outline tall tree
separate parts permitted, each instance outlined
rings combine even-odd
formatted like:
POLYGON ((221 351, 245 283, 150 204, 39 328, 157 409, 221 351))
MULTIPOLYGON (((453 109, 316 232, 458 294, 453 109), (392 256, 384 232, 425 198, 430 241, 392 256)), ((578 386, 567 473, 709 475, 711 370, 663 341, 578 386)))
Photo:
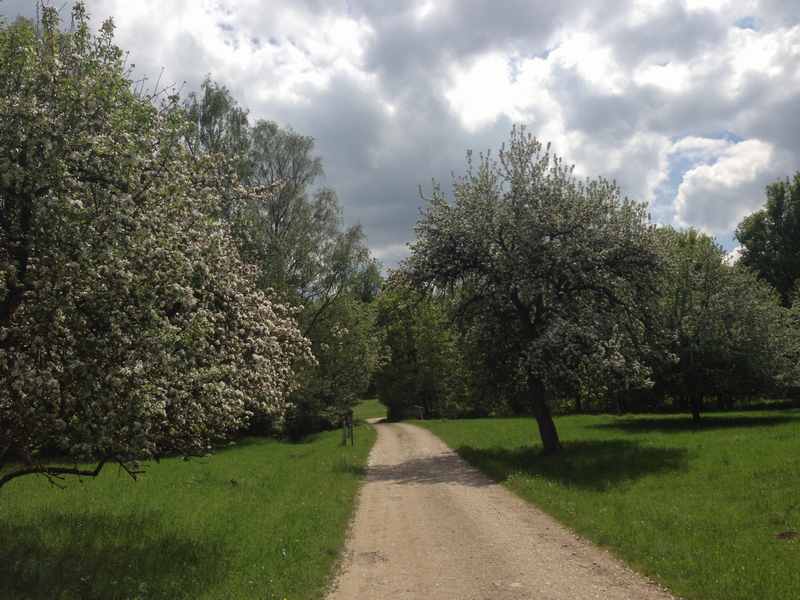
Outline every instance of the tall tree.
POLYGON ((268 414, 278 420, 285 414, 288 394, 296 388, 296 367, 311 360, 308 342, 300 333, 292 307, 275 301, 256 288, 253 269, 242 263, 226 223, 218 218, 220 201, 212 160, 195 161, 179 142, 186 124, 172 97, 162 107, 134 93, 125 73, 122 51, 113 44, 113 23, 106 22, 98 36, 92 35, 82 1, 72 8, 73 28, 64 34, 56 10, 44 8, 39 28, 24 20, 0 30, 0 225, 0 485, 26 474, 97 474, 105 463, 115 461, 134 474, 136 461, 172 452, 197 453, 245 426, 253 414, 268 414), (79 468, 77 462, 97 461, 93 470, 79 468), (54 452, 68 465, 48 462, 54 452))
POLYGON ((360 378, 344 377, 344 373, 364 368, 363 335, 372 313, 366 306, 374 294, 375 277, 381 276, 370 256, 360 225, 344 228, 341 208, 334 190, 316 185, 323 172, 321 158, 314 153, 314 140, 270 121, 259 120, 252 126, 248 125, 246 111, 241 109, 225 87, 207 80, 199 94, 192 94, 186 104, 187 113, 193 126, 185 140, 192 153, 213 155, 222 181, 226 172, 236 174, 243 186, 223 187, 217 191, 226 199, 222 214, 232 228, 243 260, 258 269, 258 285, 263 290, 272 290, 289 302, 303 306, 298 318, 303 332, 311 338, 320 365, 303 373, 304 387, 294 396, 290 427, 295 434, 308 423, 323 423, 332 409, 345 407, 355 402, 360 378), (363 302, 351 302, 354 296, 363 296, 363 302))
POLYGON ((190 93, 184 103, 187 119, 191 125, 186 131, 185 140, 189 151, 196 156, 206 153, 216 155, 220 158, 229 162, 229 166, 241 180, 247 180, 251 172, 251 163, 249 155, 250 141, 250 130, 248 120, 248 111, 240 106, 228 89, 207 77, 202 83, 200 91, 190 93))
POLYGON ((260 121, 253 127, 251 153, 252 173, 248 184, 276 188, 278 193, 253 211, 250 229, 253 239, 247 250, 255 263, 263 265, 264 284, 273 287, 306 304, 307 310, 304 318, 309 329, 313 328, 317 312, 326 310, 332 301, 344 292, 354 275, 368 267, 369 257, 362 230, 358 225, 343 230, 341 209, 335 192, 329 188, 313 189, 315 182, 323 173, 321 158, 314 155, 314 139, 280 127, 274 122, 260 121))
POLYGON ((764 208, 748 216, 739 224, 735 235, 742 247, 741 264, 750 268, 777 290, 784 305, 788 307, 791 303, 793 290, 800 275, 800 171, 791 180, 777 181, 766 188, 767 198, 764 208))
MULTIPOLYGON (((247 217, 246 232, 247 240, 243 247, 244 257, 262 268, 262 287, 273 288, 304 307, 300 318, 304 333, 318 342, 332 334, 324 328, 348 329, 343 322, 340 327, 324 314, 330 310, 341 316, 352 315, 352 310, 334 308, 338 302, 348 302, 351 296, 370 292, 364 289, 365 282, 376 275, 374 262, 371 258, 361 226, 342 227, 342 212, 335 192, 328 188, 312 189, 316 179, 323 174, 321 158, 314 155, 314 139, 280 127, 273 122, 258 121, 252 131, 251 161, 252 172, 247 181, 251 185, 277 190, 266 201, 253 206, 247 217)), ((343 387, 341 396, 352 396, 343 387)), ((322 365, 319 373, 327 370, 322 365)))
MULTIPOLYGON (((454 181, 454 201, 451 205, 437 185, 417 227, 408 268, 418 284, 459 289, 460 311, 467 321, 491 323, 499 346, 511 353, 520 385, 524 388, 536 418, 545 453, 557 452, 561 444, 550 411, 550 397, 557 392, 579 358, 596 350, 607 338, 615 323, 637 338, 643 326, 642 299, 651 295, 659 260, 653 251, 645 207, 622 198, 616 185, 602 179, 579 181, 567 165, 521 128, 514 128, 508 146, 501 149, 497 159, 483 155, 476 167, 468 155, 467 174, 454 181)), ((645 373, 634 356, 613 358, 631 360, 630 371, 645 373)), ((612 357, 600 352, 596 355, 607 361, 612 357)))

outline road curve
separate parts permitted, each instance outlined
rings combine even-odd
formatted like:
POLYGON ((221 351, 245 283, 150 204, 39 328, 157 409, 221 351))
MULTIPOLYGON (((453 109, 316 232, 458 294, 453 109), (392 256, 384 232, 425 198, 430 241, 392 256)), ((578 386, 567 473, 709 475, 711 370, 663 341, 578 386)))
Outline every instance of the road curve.
POLYGON ((470 467, 431 432, 408 424, 377 424, 378 438, 370 456, 366 482, 362 488, 339 573, 328 596, 328 600, 577 600, 581 599, 620 600, 667 600, 673 597, 630 569, 604 551, 583 540, 534 507, 530 505, 470 467))

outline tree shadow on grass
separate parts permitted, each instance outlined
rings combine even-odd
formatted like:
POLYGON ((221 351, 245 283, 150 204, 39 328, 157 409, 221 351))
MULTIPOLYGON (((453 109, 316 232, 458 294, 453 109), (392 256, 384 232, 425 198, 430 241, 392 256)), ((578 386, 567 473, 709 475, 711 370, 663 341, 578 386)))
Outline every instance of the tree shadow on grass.
POLYGON ((135 516, 90 513, 86 514, 51 514, 33 523, 17 524, 0 521, 0 597, 24 600, 55 599, 106 600, 136 598, 180 599, 197 597, 211 585, 223 578, 228 565, 224 545, 209 539, 192 539, 170 530, 167 522, 156 513, 135 516))
POLYGON ((621 418, 611 422, 591 425, 590 427, 605 430, 612 429, 632 433, 648 433, 652 432, 675 433, 736 428, 747 428, 776 426, 794 422, 800 424, 800 419, 787 416, 741 416, 737 415, 725 416, 703 416, 699 422, 692 421, 691 416, 683 416, 656 418, 621 418))
POLYGON ((543 478, 567 487, 576 487, 589 490, 602 491, 631 482, 651 474, 673 471, 686 471, 688 467, 688 454, 685 449, 644 446, 629 440, 606 440, 602 441, 570 442, 565 444, 561 453, 549 456, 542 454, 540 448, 534 447, 480 449, 468 446, 459 447, 458 453, 468 461, 477 466, 495 480, 504 481, 514 474, 543 478))

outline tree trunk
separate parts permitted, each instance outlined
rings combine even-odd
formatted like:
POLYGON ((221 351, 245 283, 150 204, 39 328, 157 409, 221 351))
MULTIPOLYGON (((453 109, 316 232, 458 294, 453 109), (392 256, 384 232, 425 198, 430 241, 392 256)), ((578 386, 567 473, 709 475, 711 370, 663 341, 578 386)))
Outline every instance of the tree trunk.
POLYGON ((702 395, 694 392, 691 396, 691 408, 693 420, 695 423, 699 422, 701 418, 702 400, 702 395))
POLYGON ((544 454, 556 454, 561 448, 561 446, 556 428, 547 402, 548 396, 544 385, 533 377, 529 377, 528 386, 529 399, 533 408, 535 418, 536 418, 542 443, 544 454))
POLYGON ((575 396, 575 409, 576 413, 581 413, 582 411, 582 404, 581 395, 579 391, 575 396))

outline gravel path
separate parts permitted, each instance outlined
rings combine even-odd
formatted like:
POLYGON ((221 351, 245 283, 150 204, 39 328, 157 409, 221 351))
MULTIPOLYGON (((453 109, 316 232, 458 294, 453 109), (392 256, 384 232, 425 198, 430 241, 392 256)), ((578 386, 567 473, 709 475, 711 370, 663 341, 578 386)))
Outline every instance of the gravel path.
POLYGON ((583 540, 534 507, 494 483, 465 463, 431 432, 408 424, 377 424, 378 439, 370 455, 367 480, 362 489, 340 572, 328 600, 374 600, 411 599, 430 600, 626 599, 667 600, 672 597, 600 549, 583 540))

